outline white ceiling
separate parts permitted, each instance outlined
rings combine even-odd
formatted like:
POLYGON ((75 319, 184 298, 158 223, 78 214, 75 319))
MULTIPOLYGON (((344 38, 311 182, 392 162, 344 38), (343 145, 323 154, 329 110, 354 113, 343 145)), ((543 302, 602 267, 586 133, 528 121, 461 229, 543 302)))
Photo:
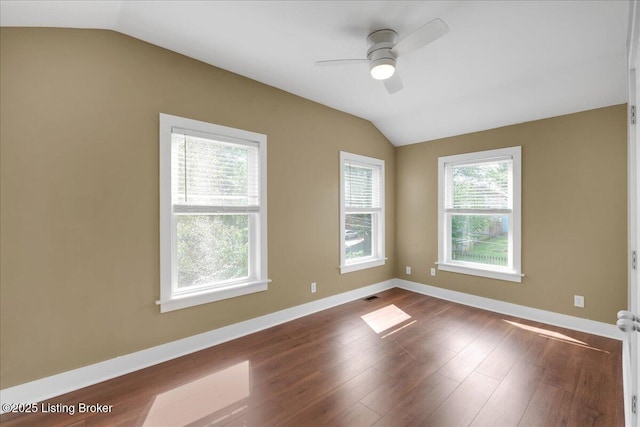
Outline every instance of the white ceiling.
POLYGON ((626 46, 629 4, 627 0, 512 1, 0 1, 0 26, 40 26, 111 29, 191 57, 371 121, 394 145, 398 146, 626 102, 626 46), (315 60, 366 57, 366 34, 381 28, 393 28, 402 38, 437 16, 451 28, 448 34, 428 46, 398 59, 398 68, 405 89, 391 96, 381 83, 370 78, 367 64, 326 67, 314 66, 315 60))

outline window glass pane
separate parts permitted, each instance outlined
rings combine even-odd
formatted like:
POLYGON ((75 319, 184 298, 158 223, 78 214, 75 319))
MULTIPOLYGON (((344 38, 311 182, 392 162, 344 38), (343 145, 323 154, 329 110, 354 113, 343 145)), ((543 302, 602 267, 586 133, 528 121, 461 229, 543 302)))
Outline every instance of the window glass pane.
POLYGON ((178 272, 178 288, 215 284, 219 282, 248 277, 249 241, 249 219, 246 215, 177 215, 177 250, 178 272))
POLYGON ((372 249, 373 229, 373 214, 345 214, 345 233, 344 240, 345 244, 346 260, 353 260, 357 258, 368 257, 373 255, 372 249))
POLYGON ((467 209, 511 209, 510 190, 510 176, 511 160, 504 160, 481 164, 452 166, 452 194, 448 194, 448 208, 467 209))
POLYGON ((375 167, 367 167, 347 162, 344 166, 345 204, 346 208, 356 208, 369 207, 380 208, 380 193, 379 189, 380 183, 380 169, 375 167))
POLYGON ((185 203, 191 205, 222 206, 237 206, 258 205, 258 151, 257 147, 229 143, 179 134, 172 134, 172 197, 173 203, 185 203))
POLYGON ((508 215, 451 215, 451 260, 470 262, 498 266, 508 266, 508 215))

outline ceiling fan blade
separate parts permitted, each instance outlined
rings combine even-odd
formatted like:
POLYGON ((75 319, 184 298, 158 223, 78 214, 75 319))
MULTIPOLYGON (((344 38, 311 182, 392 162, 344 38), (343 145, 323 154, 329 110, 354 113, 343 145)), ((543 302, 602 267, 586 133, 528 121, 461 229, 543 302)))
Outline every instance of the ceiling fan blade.
POLYGON ((383 81, 386 88, 389 93, 389 94, 393 94, 399 91, 403 88, 403 84, 398 72, 396 70, 393 75, 389 78, 383 81))
POLYGON ((436 40, 446 34, 449 30, 449 28, 445 22, 438 18, 436 18, 421 27, 398 42, 391 50, 397 55, 403 55, 418 49, 436 40))
POLYGON ((367 59, 340 59, 336 60, 326 60, 316 61, 315 64, 317 66, 327 66, 342 65, 346 65, 363 63, 367 63, 370 61, 367 59))

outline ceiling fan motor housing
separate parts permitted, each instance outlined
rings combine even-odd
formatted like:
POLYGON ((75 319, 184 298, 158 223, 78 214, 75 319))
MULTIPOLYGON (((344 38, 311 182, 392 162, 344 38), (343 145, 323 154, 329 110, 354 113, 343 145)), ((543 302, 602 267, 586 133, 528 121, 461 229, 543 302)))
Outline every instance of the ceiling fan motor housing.
POLYGON ((367 57, 371 63, 369 65, 371 70, 380 65, 390 65, 395 68, 397 56, 391 50, 398 41, 398 36, 395 31, 388 29, 382 29, 369 34, 367 40, 369 47, 367 53, 367 57))

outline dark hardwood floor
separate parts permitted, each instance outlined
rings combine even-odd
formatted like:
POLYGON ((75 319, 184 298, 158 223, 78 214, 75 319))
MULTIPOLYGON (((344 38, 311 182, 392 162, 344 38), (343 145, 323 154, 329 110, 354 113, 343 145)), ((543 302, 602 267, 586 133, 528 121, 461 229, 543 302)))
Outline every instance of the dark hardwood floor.
POLYGON ((54 409, 74 408, 75 413, 41 413, 25 416, 4 413, 0 419, 3 426, 316 426, 397 426, 412 425, 435 426, 624 426, 622 389, 621 342, 477 309, 394 288, 369 301, 358 300, 171 361, 64 395, 43 403, 54 409), (80 403, 111 405, 110 413, 79 412, 80 403))

